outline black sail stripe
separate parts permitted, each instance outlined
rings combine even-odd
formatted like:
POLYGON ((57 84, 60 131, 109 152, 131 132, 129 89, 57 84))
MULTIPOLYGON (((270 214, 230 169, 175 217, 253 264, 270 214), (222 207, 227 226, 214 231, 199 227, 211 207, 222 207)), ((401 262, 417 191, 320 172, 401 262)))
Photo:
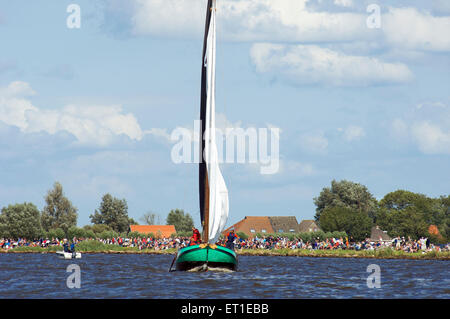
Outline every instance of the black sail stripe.
POLYGON ((201 92, 200 115, 201 126, 200 131, 199 149, 200 153, 199 160, 200 158, 199 169, 199 192, 200 214, 202 225, 205 219, 205 195, 206 177, 207 179, 206 170, 206 164, 204 158, 204 154, 205 144, 204 135, 206 127, 207 87, 207 66, 205 65, 205 61, 207 46, 207 41, 208 37, 211 18, 212 13, 210 8, 212 7, 212 0, 208 0, 208 4, 207 8, 205 30, 203 47, 202 62, 201 92))

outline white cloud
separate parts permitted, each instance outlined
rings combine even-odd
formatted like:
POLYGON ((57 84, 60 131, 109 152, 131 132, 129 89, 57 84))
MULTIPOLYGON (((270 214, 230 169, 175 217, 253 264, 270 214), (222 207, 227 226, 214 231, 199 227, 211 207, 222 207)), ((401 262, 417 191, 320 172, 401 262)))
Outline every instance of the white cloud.
MULTIPOLYGON (((240 1, 226 0, 220 0, 217 12, 219 33, 223 31, 219 36, 235 41, 331 41, 331 42, 371 37, 365 25, 366 15, 351 13, 309 12, 306 7, 307 0, 244 0, 240 1)), ((200 37, 204 26, 204 16, 206 9, 205 0, 134 0, 133 5, 132 25, 134 33, 140 35, 146 34, 164 36, 189 36, 200 37)), ((339 5, 349 5, 351 0, 339 0, 339 5)))
MULTIPOLYGON (((400 48, 418 50, 445 51, 450 50, 450 16, 434 16, 427 12, 410 7, 395 8, 390 6, 387 13, 381 15, 381 27, 380 32, 374 32, 366 26, 367 12, 345 12, 315 11, 307 6, 308 0, 220 0, 217 12, 219 36, 232 41, 269 42, 319 42, 366 41, 370 46, 370 39, 383 39, 395 47, 400 48)), ((201 37, 204 25, 205 1, 201 0, 133 0, 132 5, 132 17, 133 33, 141 35, 201 37)), ((348 8, 354 6, 353 0, 333 0, 334 5, 348 8)))
MULTIPOLYGON (((254 42, 291 43, 321 43, 334 44, 362 43, 373 53, 380 53, 373 46, 374 42, 388 52, 394 52, 394 56, 420 56, 418 52, 437 51, 450 51, 450 16, 440 15, 436 16, 425 10, 406 6, 413 5, 406 2, 397 4, 404 7, 392 7, 390 2, 379 4, 388 11, 381 14, 381 29, 369 29, 366 23, 369 15, 366 11, 367 4, 356 2, 352 0, 329 0, 332 5, 314 6, 311 0, 218 0, 217 23, 219 40, 254 42)), ((129 16, 134 34, 170 37, 191 37, 200 38, 203 34, 206 0, 131 0, 127 10, 120 9, 121 13, 126 12, 129 16)), ((443 4, 422 5, 423 8, 448 8, 448 4, 443 4)), ((326 2, 321 0, 318 4, 326 2)), ((449 12, 444 10, 444 15, 449 12)))
POLYGON ((450 16, 433 16, 429 13, 425 12, 420 12, 415 8, 394 8, 390 7, 388 13, 382 16, 382 26, 387 42, 395 46, 407 49, 411 49, 429 51, 450 51, 450 16))
POLYGON ((112 142, 115 137, 121 135, 127 136, 133 140, 141 140, 144 135, 134 115, 130 114, 122 114, 122 106, 116 105, 107 106, 101 105, 68 105, 60 109, 42 109, 35 106, 25 97, 34 94, 29 84, 24 82, 12 82, 7 88, 0 88, 0 120, 9 125, 19 127, 21 131, 26 133, 39 132, 46 132, 50 134, 54 134, 61 131, 66 131, 74 135, 79 143, 83 144, 106 145, 112 142))
POLYGON ((354 141, 360 140, 361 139, 365 136, 365 132, 363 128, 358 126, 353 125, 349 125, 343 132, 345 140, 349 142, 354 141))
POLYGON ((348 7, 352 7, 353 5, 353 0, 334 0, 334 4, 338 6, 348 7))
POLYGON ((415 141, 422 152, 426 154, 437 154, 441 153, 450 154, 450 130, 447 129, 446 131, 437 125, 426 121, 415 123, 411 126, 411 133, 412 137, 415 141))
POLYGON ((0 88, 0 121, 10 125, 19 127, 21 130, 25 130, 28 124, 27 125, 26 113, 29 111, 33 111, 38 110, 25 97, 36 94, 31 88, 28 83, 17 81, 11 83, 5 88, 0 88))
POLYGON ((152 129, 144 131, 144 134, 147 134, 162 138, 164 140, 167 142, 168 142, 172 143, 171 136, 167 131, 167 129, 156 128, 152 128, 152 129))
POLYGON ((31 96, 35 94, 35 92, 30 86, 28 83, 20 81, 12 81, 8 86, 4 88, 0 88, 0 97, 7 98, 31 96))
POLYGON ((261 73, 271 73, 276 76, 279 75, 293 83, 298 84, 324 84, 334 86, 364 86, 374 84, 380 84, 403 83, 411 80, 413 76, 411 72, 406 65, 399 63, 389 63, 381 61, 375 58, 347 55, 328 49, 313 45, 284 45, 265 43, 253 44, 250 54, 252 61, 256 67, 256 70, 261 73))
POLYGON ((309 133, 305 133, 300 136, 300 147, 304 150, 311 153, 323 154, 326 153, 328 146, 328 141, 326 137, 324 136, 323 132, 311 132, 309 133))
POLYGON ((450 154, 450 107, 442 102, 424 102, 411 109, 404 117, 395 119, 391 124, 391 132, 392 136, 402 143, 408 141, 416 146, 423 154, 450 154))
POLYGON ((134 34, 169 35, 192 35, 195 30, 201 30, 204 19, 202 14, 206 11, 206 7, 204 1, 198 0, 134 0, 133 5, 134 9, 132 18, 133 30, 134 34))

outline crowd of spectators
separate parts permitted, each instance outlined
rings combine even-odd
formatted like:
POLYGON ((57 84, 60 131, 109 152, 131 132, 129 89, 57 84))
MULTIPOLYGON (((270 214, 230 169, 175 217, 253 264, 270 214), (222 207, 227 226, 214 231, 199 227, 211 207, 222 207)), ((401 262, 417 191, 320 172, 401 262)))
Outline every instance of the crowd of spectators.
MULTIPOLYGON (((323 240, 316 239, 309 241, 304 241, 301 239, 290 239, 286 237, 266 236, 245 239, 237 238, 234 245, 235 249, 293 249, 326 250, 340 249, 349 250, 376 250, 386 248, 408 252, 430 251, 434 250, 439 251, 450 251, 450 245, 438 245, 431 243, 429 239, 423 237, 417 240, 407 239, 403 237, 397 237, 390 241, 372 241, 369 239, 362 241, 356 241, 346 238, 330 238, 323 240)), ((118 245, 124 247, 138 247, 138 249, 152 249, 157 251, 175 248, 180 249, 190 245, 190 237, 155 238, 129 238, 117 237, 119 238, 101 239, 85 238, 71 239, 68 241, 79 243, 86 240, 96 240, 105 244, 114 245, 118 245)), ((26 246, 31 247, 40 247, 44 248, 54 246, 62 246, 64 239, 52 238, 42 238, 38 240, 28 240, 24 238, 20 238, 16 240, 4 238, 0 240, 0 249, 5 250, 26 246)), ((216 244, 225 246, 226 239, 222 239, 216 244)))
POLYGON ((286 237, 279 237, 270 236, 266 237, 256 237, 245 240, 239 239, 235 242, 235 248, 240 249, 287 249, 330 250, 336 249, 351 250, 376 250, 386 248, 391 248, 395 250, 401 250, 405 252, 431 251, 450 250, 449 244, 445 245, 436 245, 431 243, 429 239, 423 237, 417 240, 413 240, 409 237, 406 241, 404 237, 398 237, 388 241, 379 240, 375 241, 368 239, 361 241, 356 241, 346 238, 331 238, 323 240, 317 239, 305 242, 301 239, 290 240, 286 237))

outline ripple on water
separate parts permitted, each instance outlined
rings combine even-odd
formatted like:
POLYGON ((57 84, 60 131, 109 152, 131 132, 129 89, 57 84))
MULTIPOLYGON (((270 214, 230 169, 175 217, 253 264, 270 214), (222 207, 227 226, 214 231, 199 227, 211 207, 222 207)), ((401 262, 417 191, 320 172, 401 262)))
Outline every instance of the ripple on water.
POLYGON ((205 272, 199 273, 167 272, 174 256, 153 255, 85 254, 81 260, 72 261, 58 259, 54 254, 2 254, 0 258, 0 297, 7 298, 246 298, 449 298, 448 261, 381 260, 322 258, 310 258, 243 256, 239 256, 239 267, 237 272, 205 272), (66 267, 73 263, 79 264, 81 271, 81 289, 68 289, 66 285, 67 274, 66 267), (377 263, 381 269, 381 289, 367 289, 367 266, 372 263, 377 263))

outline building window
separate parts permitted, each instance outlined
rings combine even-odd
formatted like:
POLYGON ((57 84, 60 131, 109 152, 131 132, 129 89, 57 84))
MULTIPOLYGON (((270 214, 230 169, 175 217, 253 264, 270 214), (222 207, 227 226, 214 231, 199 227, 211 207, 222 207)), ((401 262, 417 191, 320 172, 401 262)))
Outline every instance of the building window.
POLYGON ((294 229, 290 229, 290 233, 291 231, 292 233, 296 231, 294 229))
POLYGON ((266 233, 266 229, 262 229, 262 231, 261 229, 262 233, 266 233))
POLYGON ((285 231, 283 229, 279 229, 278 231, 279 233, 283 233, 285 231))
POLYGON ((255 229, 250 229, 251 234, 252 233, 255 233, 255 229))

